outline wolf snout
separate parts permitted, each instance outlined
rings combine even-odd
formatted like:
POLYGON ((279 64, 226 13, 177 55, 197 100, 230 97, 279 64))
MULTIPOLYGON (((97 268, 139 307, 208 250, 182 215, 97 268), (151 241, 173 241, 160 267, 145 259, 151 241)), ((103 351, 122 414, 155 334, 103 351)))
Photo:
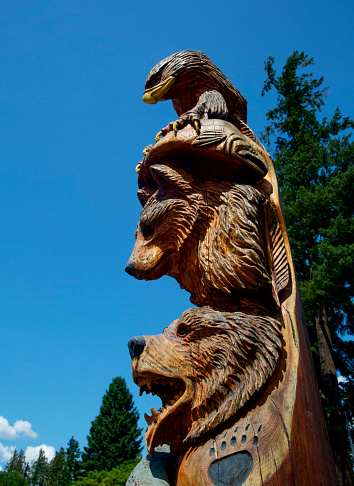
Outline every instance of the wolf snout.
POLYGON ((134 264, 131 260, 129 260, 126 266, 125 270, 128 274, 132 276, 138 280, 143 280, 146 273, 145 271, 137 269, 134 264))
POLYGON ((144 336, 137 336, 132 338, 131 338, 128 343, 129 355, 130 353, 131 359, 132 359, 141 355, 145 347, 146 343, 144 336))
POLYGON ((126 266, 125 271, 130 275, 134 277, 136 276, 136 271, 133 263, 129 260, 126 266))

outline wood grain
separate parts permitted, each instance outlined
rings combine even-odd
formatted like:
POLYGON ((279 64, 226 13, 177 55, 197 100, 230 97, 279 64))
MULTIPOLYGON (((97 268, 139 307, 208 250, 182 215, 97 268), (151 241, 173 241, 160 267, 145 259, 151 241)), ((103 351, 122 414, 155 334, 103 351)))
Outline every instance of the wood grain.
POLYGON ((148 415, 147 444, 151 453, 157 444, 169 443, 177 459, 175 476, 171 483, 179 486, 241 485, 334 486, 338 484, 324 423, 308 342, 306 327, 274 168, 270 157, 261 145, 224 119, 201 119, 199 127, 187 124, 177 132, 167 130, 164 138, 148 149, 140 167, 138 195, 143 207, 138 226, 136 243, 127 267, 127 272, 139 279, 150 280, 169 274, 191 293, 191 301, 201 308, 187 311, 159 336, 144 336, 134 348, 140 352, 133 352, 133 376, 142 391, 153 390, 162 398, 164 410, 148 415), (261 351, 272 357, 266 360, 261 351))

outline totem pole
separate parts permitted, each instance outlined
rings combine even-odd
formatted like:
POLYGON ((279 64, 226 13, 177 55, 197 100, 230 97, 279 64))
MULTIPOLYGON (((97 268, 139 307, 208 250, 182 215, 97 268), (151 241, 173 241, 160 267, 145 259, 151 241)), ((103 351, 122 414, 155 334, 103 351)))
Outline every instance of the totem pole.
POLYGON ((148 75, 143 100, 150 105, 170 98, 179 118, 158 132, 155 145, 148 146, 138 167, 138 197, 143 207, 138 225, 135 245, 125 271, 138 279, 155 280, 166 274, 176 279, 182 288, 190 292, 192 303, 197 307, 187 310, 160 334, 134 337, 129 342, 134 380, 142 392, 158 394, 163 406, 145 417, 148 424, 145 438, 149 456, 133 472, 127 484, 140 485, 166 484, 181 486, 241 485, 332 486, 338 484, 326 434, 308 343, 301 302, 274 169, 268 153, 247 125, 247 104, 244 98, 210 60, 200 51, 181 51, 158 63, 148 75), (158 452, 166 444, 170 452, 158 452))

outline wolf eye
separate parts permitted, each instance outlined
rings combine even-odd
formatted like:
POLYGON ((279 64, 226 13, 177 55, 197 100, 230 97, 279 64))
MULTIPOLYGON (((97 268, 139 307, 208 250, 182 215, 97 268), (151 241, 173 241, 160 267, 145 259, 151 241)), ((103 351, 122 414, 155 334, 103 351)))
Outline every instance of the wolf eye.
POLYGON ((153 227, 150 225, 141 223, 140 225, 140 229, 143 236, 146 237, 152 234, 153 232, 153 227))
POLYGON ((185 324, 181 324, 183 325, 180 325, 177 331, 177 335, 180 337, 183 337, 187 335, 189 331, 189 329, 185 324))

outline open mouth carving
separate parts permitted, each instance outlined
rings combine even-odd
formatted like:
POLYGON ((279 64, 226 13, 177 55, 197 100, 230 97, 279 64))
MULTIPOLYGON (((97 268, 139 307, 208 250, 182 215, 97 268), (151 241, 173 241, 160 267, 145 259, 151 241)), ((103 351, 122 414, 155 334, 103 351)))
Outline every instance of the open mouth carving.
POLYGON ((184 382, 180 379, 165 378, 155 375, 144 375, 146 376, 141 376, 137 379, 137 383, 140 388, 140 397, 144 392, 147 394, 157 395, 161 398, 162 404, 161 408, 157 411, 151 408, 151 416, 145 413, 144 416, 149 427, 158 422, 178 407, 178 403, 185 393, 186 387, 184 382))

